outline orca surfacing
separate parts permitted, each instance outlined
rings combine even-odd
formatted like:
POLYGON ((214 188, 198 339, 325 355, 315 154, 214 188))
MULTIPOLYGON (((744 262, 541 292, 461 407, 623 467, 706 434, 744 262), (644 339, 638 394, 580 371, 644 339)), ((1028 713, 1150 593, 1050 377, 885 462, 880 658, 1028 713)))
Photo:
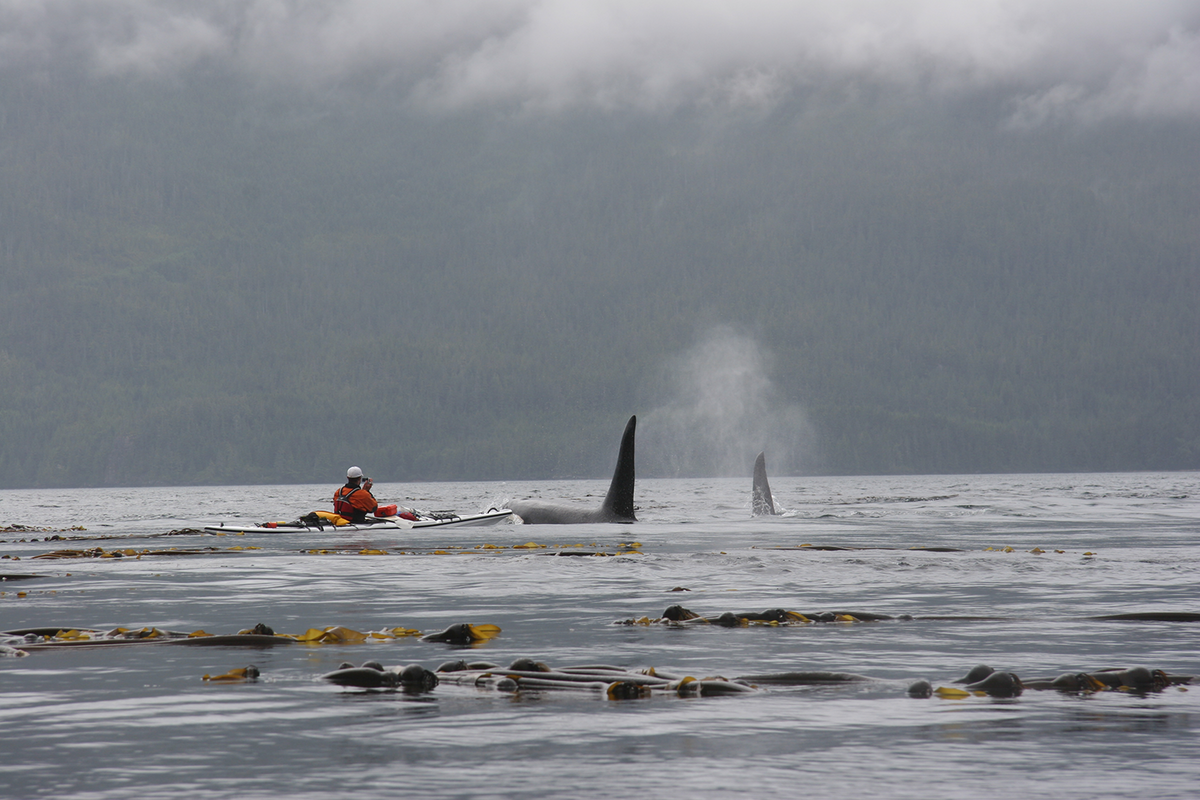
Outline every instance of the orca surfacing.
POLYGON ((634 460, 634 444, 636 421, 636 414, 627 422, 621 442, 615 471, 606 497, 599 509, 584 509, 567 506, 549 505, 527 500, 511 502, 508 508, 526 524, 575 524, 601 522, 612 523, 636 523, 633 498, 635 477, 634 460))

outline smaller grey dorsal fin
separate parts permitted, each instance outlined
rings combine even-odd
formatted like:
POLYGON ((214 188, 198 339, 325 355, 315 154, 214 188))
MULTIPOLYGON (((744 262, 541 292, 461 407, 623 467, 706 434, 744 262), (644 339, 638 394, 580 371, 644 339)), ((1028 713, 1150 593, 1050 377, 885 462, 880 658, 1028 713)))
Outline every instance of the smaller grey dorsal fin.
POLYGON ((774 506, 765 466, 765 454, 760 451, 754 464, 752 494, 752 516, 773 515, 777 513, 774 506))

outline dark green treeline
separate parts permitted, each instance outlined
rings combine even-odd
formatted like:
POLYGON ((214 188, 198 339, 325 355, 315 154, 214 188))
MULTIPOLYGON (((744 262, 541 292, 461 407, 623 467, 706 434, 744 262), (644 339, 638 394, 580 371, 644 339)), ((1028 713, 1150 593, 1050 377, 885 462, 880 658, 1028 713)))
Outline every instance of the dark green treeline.
POLYGON ((1200 150, 1196 125, 1122 122, 1085 129, 1010 131, 995 113, 965 105, 898 109, 788 105, 765 117, 733 119, 714 113, 576 115, 538 120, 480 111, 428 116, 376 95, 347 92, 321 99, 257 93, 216 77, 162 83, 7 75, 0 81, 0 484, 6 487, 329 481, 354 462, 385 480, 502 479, 607 475, 625 417, 655 408, 654 377, 714 325, 733 325, 773 353, 777 394, 806 410, 816 434, 812 453, 789 460, 826 473, 1200 469, 1200 150))

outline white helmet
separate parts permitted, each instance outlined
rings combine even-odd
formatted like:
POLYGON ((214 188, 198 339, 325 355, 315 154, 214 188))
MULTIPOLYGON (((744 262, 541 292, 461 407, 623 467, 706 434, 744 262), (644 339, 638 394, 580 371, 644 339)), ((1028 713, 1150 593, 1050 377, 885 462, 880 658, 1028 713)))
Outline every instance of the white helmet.
POLYGON ((363 474, 362 470, 357 466, 351 466, 347 471, 347 479, 362 478, 363 474))

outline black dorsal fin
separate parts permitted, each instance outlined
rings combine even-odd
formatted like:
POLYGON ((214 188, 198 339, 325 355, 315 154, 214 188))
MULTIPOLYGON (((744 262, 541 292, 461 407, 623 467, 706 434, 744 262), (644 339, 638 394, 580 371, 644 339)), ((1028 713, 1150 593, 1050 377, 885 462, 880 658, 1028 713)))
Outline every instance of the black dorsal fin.
POLYGON ((625 428, 618 455, 616 467, 609 490, 599 512, 608 520, 624 522, 636 522, 634 507, 635 455, 634 439, 635 441, 636 414, 629 419, 625 428))

